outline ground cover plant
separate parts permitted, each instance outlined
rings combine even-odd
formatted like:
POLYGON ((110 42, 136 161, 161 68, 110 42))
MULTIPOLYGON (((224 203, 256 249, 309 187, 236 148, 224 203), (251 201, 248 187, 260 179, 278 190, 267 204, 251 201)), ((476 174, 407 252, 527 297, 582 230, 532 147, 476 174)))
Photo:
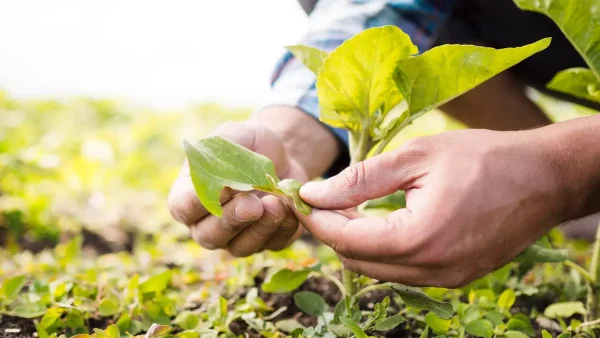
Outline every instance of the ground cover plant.
MULTIPOLYGON (((128 337, 376 337, 596 337, 600 323, 597 311, 599 245, 565 240, 557 229, 550 232, 511 263, 465 287, 453 290, 434 288, 420 289, 373 280, 346 272, 330 249, 306 239, 280 252, 262 253, 245 259, 233 259, 221 253, 205 251, 189 240, 186 229, 171 222, 160 197, 164 196, 182 161, 173 130, 201 119, 207 131, 226 119, 243 119, 246 113, 214 114, 215 106, 169 117, 144 111, 137 115, 125 114, 121 106, 108 102, 22 102, 0 95, 0 113, 7 117, 0 125, 0 164, 0 232, 3 245, 0 254, 0 336, 13 337, 128 337), (99 207, 114 194, 143 204, 126 204, 140 217, 112 218, 113 226, 91 221, 86 211, 69 213, 55 203, 98 209, 92 216, 122 212, 99 207), (68 141, 58 142, 51 132, 61 133, 62 126, 73 134, 68 141), (26 117, 37 122, 19 124, 26 117), (157 193, 148 202, 147 191, 157 193), (217 115, 221 120, 206 123, 217 115), (75 120, 71 111, 81 112, 75 120), (116 174, 108 177, 105 168, 116 174), (43 119, 51 113, 53 120, 43 119)), ((395 147, 399 139, 420 135, 442 116, 433 109, 542 49, 551 42, 545 39, 519 48, 500 50, 474 46, 442 46, 420 55, 408 37, 396 27, 380 27, 360 33, 329 54, 304 45, 287 47, 316 74, 322 122, 349 130, 353 163, 395 147)), ((245 191, 255 189, 290 198, 298 209, 307 214, 311 208, 298 197, 299 182, 278 179, 270 161, 221 138, 203 138, 199 142, 184 144, 199 197, 209 211, 219 216, 218 192, 226 186, 245 191)), ((598 32, 580 27, 596 27, 598 1, 541 1, 515 1, 523 9, 539 11, 553 18, 588 61, 590 69, 560 72, 548 86, 582 96, 598 95, 598 32)), ((402 192, 360 206, 365 213, 384 213, 404 205, 402 192)), ((541 98, 541 103, 557 108, 550 99, 541 98)), ((197 137, 197 130, 188 130, 186 138, 197 137)), ((575 115, 593 113, 577 107, 575 115)))

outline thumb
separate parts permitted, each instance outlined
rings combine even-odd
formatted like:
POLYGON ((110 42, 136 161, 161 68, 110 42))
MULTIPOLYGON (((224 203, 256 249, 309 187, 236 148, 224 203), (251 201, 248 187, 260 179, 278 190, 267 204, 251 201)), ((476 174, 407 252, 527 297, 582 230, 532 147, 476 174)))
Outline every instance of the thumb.
POLYGON ((400 190, 406 190, 412 188, 412 183, 419 177, 418 160, 413 156, 407 156, 399 150, 385 153, 355 164, 347 168, 337 175, 324 181, 307 183, 300 190, 301 198, 313 206, 320 209, 332 209, 337 210, 355 207, 366 201, 388 195, 400 190))

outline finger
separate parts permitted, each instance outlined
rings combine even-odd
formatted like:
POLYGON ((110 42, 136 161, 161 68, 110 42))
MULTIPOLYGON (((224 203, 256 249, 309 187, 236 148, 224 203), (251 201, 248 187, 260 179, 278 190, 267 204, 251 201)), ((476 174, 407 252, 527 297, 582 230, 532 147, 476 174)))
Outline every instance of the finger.
POLYGON ((419 161, 426 153, 426 149, 419 146, 408 146, 392 152, 385 153, 355 164, 349 167, 337 175, 324 181, 307 183, 300 190, 301 197, 308 203, 320 209, 345 209, 357 206, 365 201, 389 195, 399 190, 406 190, 413 187, 416 180, 423 175, 419 161))
POLYGON ((352 219, 348 217, 348 212, 341 213, 333 211, 313 209, 312 214, 305 216, 298 212, 296 214, 304 227, 318 239, 342 256, 353 259, 384 262, 395 262, 399 259, 405 259, 405 263, 412 263, 411 256, 420 245, 420 241, 416 235, 411 235, 412 214, 406 209, 401 209, 385 217, 364 217, 352 219))
POLYGON ((230 241, 228 245, 228 249, 230 253, 237 257, 246 257, 260 251, 266 242, 278 229, 280 225, 287 215, 287 208, 279 198, 275 196, 270 195, 262 198, 262 202, 264 210, 261 218, 249 225, 230 241))
POLYGON ((299 225, 299 221, 294 214, 286 204, 285 206, 286 216, 280 224, 277 230, 266 242, 262 248, 266 250, 278 251, 283 249, 287 247, 296 239, 300 236, 303 230, 299 225))
POLYGON ((232 199, 223 206, 223 217, 219 218, 211 215, 205 218, 197 224, 191 227, 192 238, 203 247, 210 250, 226 247, 228 242, 233 238, 248 225, 261 218, 264 210, 261 200, 253 194, 249 193, 241 193, 235 195, 232 199))
POLYGON ((436 280, 438 275, 438 270, 434 269, 425 269, 420 267, 396 265, 374 262, 349 259, 344 257, 339 257, 346 269, 357 273, 380 281, 393 282, 416 287, 426 287, 439 285, 440 281, 436 280))
MULTIPOLYGON (((173 218, 181 223, 189 226, 197 223, 203 218, 210 214, 201 203, 194 188, 189 172, 189 168, 186 160, 179 176, 172 185, 168 197, 168 207, 173 218)), ((220 198, 220 202, 223 203, 227 202, 236 191, 227 188, 222 191, 220 198)))
POLYGON ((264 155, 273 161, 276 170, 276 174, 280 177, 286 177, 290 169, 290 163, 286 154, 280 137, 268 128, 246 122, 228 122, 216 128, 212 135, 220 136, 245 147, 257 153, 264 155))

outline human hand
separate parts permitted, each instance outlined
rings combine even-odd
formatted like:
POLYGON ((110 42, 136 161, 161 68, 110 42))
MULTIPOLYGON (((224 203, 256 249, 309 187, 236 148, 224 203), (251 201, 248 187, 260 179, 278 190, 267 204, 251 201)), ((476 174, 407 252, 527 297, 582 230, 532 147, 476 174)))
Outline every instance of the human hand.
POLYGON ((568 189, 552 158, 557 147, 539 130, 512 132, 497 132, 485 130, 461 130, 412 140, 400 148, 356 164, 329 180, 308 183, 300 190, 301 198, 315 207, 312 214, 306 217, 297 213, 303 226, 321 241, 335 250, 347 269, 376 279, 416 286, 460 287, 504 265, 524 250, 544 233, 570 217, 564 198, 568 189), (368 200, 391 194, 398 190, 406 190, 407 207, 391 213, 386 217, 364 217, 356 212, 336 211, 354 207, 368 200))
MULTIPOLYGON (((193 187, 187 161, 171 188, 168 201, 169 208, 173 217, 190 228, 192 238, 206 249, 225 249, 235 256, 242 257, 264 250, 281 250, 290 244, 302 231, 295 216, 279 197, 253 192, 242 192, 226 189, 221 196, 221 202, 223 206, 223 217, 219 218, 211 214, 202 206, 193 187)), ((281 136, 263 125, 253 120, 246 122, 227 123, 216 129, 212 135, 217 135, 239 144, 253 151, 264 155, 273 161, 278 177, 296 179, 303 183, 309 180, 307 174, 301 165, 289 155, 284 146, 281 136)))

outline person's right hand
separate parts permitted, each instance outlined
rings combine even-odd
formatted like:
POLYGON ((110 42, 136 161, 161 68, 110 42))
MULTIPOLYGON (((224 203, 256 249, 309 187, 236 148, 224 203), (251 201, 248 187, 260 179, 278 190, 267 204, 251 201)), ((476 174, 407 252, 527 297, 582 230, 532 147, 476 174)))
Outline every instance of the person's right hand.
MULTIPOLYGON (((210 250, 219 249, 227 249, 233 256, 244 257, 265 250, 280 250, 286 247, 301 234, 302 230, 296 218, 289 208, 279 197, 251 192, 239 192, 226 189, 221 196, 221 203, 223 207, 223 218, 212 215, 202 206, 193 187, 187 161, 170 190, 168 201, 169 208, 173 217, 190 228, 192 238, 203 247, 210 250)), ((261 124, 250 122, 225 123, 211 134, 220 136, 270 158, 274 163, 277 175, 281 179, 292 178, 304 183, 308 181, 308 177, 303 167, 286 152, 281 136, 261 124)))

